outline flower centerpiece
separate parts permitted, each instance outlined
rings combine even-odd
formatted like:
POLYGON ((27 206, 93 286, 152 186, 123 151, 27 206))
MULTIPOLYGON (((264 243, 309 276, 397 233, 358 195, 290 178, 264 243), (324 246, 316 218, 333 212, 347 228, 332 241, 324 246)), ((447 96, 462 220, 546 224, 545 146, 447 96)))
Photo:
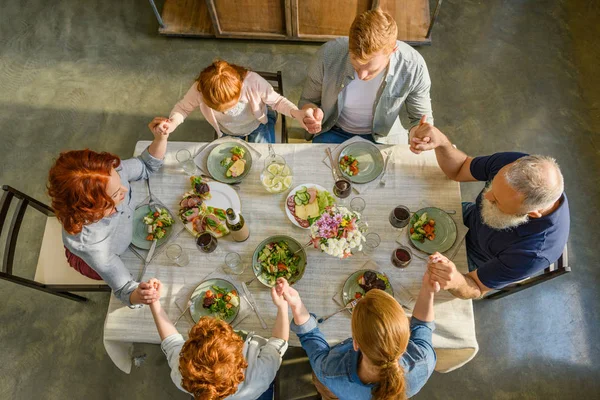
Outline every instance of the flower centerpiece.
POLYGON ((324 212, 311 223, 310 231, 314 246, 329 255, 343 259, 351 256, 353 248, 362 251, 362 244, 366 240, 359 226, 360 214, 349 210, 344 207, 334 205, 326 208, 324 212))

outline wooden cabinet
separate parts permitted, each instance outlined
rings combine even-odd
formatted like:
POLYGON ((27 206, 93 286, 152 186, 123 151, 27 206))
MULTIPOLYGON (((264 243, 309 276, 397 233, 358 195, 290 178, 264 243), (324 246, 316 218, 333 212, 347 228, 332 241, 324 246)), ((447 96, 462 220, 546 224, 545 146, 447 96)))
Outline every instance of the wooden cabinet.
POLYGON ((160 25, 159 32, 163 35, 297 41, 325 41, 341 36, 347 36, 352 22, 357 14, 376 7, 380 7, 394 16, 398 25, 398 39, 416 45, 430 43, 430 34, 442 0, 438 0, 434 14, 430 15, 429 0, 247 0, 165 0, 161 15, 155 10, 160 25))

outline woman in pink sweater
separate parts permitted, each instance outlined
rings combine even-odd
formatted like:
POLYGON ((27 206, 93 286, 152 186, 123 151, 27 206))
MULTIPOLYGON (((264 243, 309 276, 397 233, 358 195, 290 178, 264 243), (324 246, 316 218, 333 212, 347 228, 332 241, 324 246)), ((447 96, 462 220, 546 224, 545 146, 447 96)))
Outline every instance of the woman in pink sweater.
POLYGON ((170 113, 170 117, 156 128, 162 133, 169 133, 176 129, 195 108, 199 108, 207 121, 212 125, 219 137, 224 135, 240 137, 248 137, 248 142, 267 143, 275 143, 274 127, 277 116, 273 110, 294 118, 301 123, 305 112, 298 109, 296 105, 274 91, 273 87, 259 75, 243 67, 218 60, 203 70, 185 96, 178 102, 170 113), (271 106, 272 110, 267 110, 267 106, 271 106))

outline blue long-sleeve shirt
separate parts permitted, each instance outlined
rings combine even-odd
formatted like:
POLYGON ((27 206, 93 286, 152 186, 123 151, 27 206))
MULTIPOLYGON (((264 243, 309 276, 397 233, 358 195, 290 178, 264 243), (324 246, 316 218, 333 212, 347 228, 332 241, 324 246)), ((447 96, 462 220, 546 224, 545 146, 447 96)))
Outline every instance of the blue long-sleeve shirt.
MULTIPOLYGON (((371 399, 371 391, 375 385, 362 383, 358 376, 358 369, 360 352, 353 349, 352 339, 350 338, 332 347, 327 342, 323 334, 319 329, 314 314, 308 321, 298 327, 292 319, 291 330, 297 334, 303 348, 307 353, 313 370, 320 382, 324 385, 341 400, 354 400, 371 399)), ((406 351, 398 361, 404 370, 407 387, 406 397, 412 397, 422 388, 433 372, 436 362, 436 355, 432 343, 432 333, 435 328, 434 322, 424 322, 414 317, 410 321, 411 336, 406 351)))

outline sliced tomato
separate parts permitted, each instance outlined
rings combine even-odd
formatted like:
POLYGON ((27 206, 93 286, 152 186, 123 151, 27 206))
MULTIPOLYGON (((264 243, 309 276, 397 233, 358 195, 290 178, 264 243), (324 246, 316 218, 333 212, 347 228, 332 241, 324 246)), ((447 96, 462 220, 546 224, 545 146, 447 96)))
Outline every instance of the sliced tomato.
POLYGON ((239 160, 240 157, 237 155, 233 155, 232 158, 233 161, 235 161, 239 160))
POLYGON ((234 306, 230 303, 227 303, 226 306, 227 309, 229 309, 233 307, 234 306))
POLYGON ((360 292, 356 292, 354 297, 356 298, 354 299, 358 299, 362 297, 362 294, 360 292))
POLYGON ((153 215, 155 218, 160 216, 160 213, 158 212, 154 212, 153 215))
POLYGON ((158 227, 162 227, 163 225, 164 224, 160 221, 157 221, 157 225, 158 227))
POLYGON ((146 238, 146 240, 151 241, 154 239, 154 235, 153 234, 149 234, 146 238))
POLYGON ((344 155, 344 160, 347 161, 349 160, 349 158, 347 154, 345 157, 344 155))
POLYGON ((236 290, 232 290, 231 292, 232 294, 237 296, 238 294, 236 290))
POLYGON ((221 298, 223 297, 223 294, 219 293, 218 293, 216 297, 220 299, 221 298))
POLYGON ((211 298, 209 297, 213 297, 213 294, 211 290, 207 290, 205 296, 211 298))
POLYGON ((225 301, 228 302, 231 300, 231 296, 226 295, 224 298, 225 301))
POLYGON ((414 228, 410 228, 410 233, 413 234, 414 234, 414 228))
POLYGON ((286 271, 288 269, 286 265, 285 264, 280 262, 280 263, 277 264, 277 267, 279 271, 286 271))

